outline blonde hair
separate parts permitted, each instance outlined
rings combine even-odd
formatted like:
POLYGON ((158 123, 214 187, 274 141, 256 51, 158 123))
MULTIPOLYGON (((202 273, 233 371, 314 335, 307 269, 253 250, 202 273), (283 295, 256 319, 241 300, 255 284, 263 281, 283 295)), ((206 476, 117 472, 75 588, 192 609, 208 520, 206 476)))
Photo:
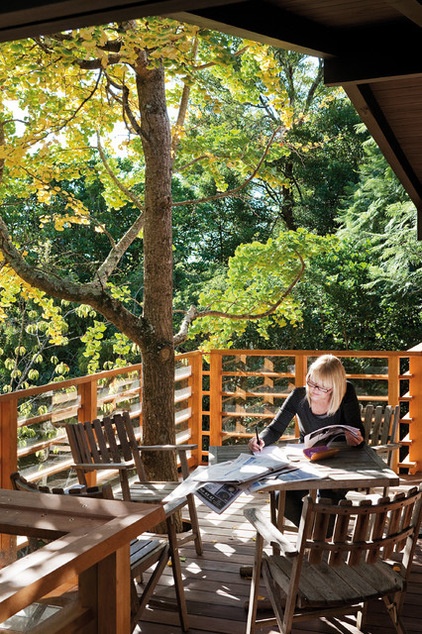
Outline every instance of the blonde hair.
MULTIPOLYGON (((317 358, 310 366, 306 377, 306 381, 310 380, 323 387, 332 389, 331 397, 326 415, 331 415, 336 412, 339 408, 346 391, 346 375, 344 367, 340 360, 333 355, 327 354, 317 358)), ((308 385, 306 385, 306 397, 310 405, 310 395, 308 385)))

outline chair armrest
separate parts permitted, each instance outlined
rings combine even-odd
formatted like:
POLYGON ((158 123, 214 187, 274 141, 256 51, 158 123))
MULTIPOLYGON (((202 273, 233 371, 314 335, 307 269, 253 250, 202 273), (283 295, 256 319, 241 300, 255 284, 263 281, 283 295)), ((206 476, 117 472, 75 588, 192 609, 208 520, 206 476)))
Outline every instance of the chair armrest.
POLYGON ((261 511, 255 508, 248 508, 244 510, 244 515, 266 542, 278 545, 284 555, 291 557, 297 556, 298 552, 296 548, 271 522, 268 517, 264 515, 261 511))
POLYGON ((186 451, 196 449, 198 445, 196 444, 189 444, 187 445, 153 445, 149 446, 145 445, 139 445, 138 448, 141 451, 186 451))
POLYGON ((140 455, 144 451, 170 451, 175 452, 178 454, 181 466, 181 470, 183 479, 186 479, 189 475, 189 469, 188 464, 187 451, 192 450, 197 448, 197 444, 192 444, 178 445, 169 444, 165 445, 154 445, 150 446, 142 445, 138 445, 137 448, 140 455))
POLYGON ((379 445, 371 445, 371 448, 376 452, 391 451, 393 450, 401 447, 401 443, 397 442, 398 443, 390 443, 379 445))
POLYGON ((75 463, 74 467, 79 468, 90 469, 94 470, 105 469, 121 470, 134 469, 135 465, 133 461, 129 462, 115 463, 75 463))

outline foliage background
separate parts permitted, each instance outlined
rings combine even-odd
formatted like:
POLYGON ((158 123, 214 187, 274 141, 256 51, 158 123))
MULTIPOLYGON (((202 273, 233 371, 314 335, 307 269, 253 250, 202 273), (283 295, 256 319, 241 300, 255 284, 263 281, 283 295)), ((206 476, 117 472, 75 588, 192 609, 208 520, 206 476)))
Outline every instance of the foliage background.
MULTIPOLYGON (((343 92, 322 86, 321 64, 310 58, 163 20, 152 19, 125 30, 126 61, 112 67, 105 45, 115 33, 123 35, 119 25, 82 29, 57 39, 47 38, 1 45, 1 160, 8 174, 1 184, 2 213, 16 244, 25 249, 27 258, 78 279, 88 279, 123 230, 134 222, 140 210, 116 185, 98 155, 95 139, 99 129, 109 164, 124 186, 142 201, 144 169, 138 143, 122 113, 120 86, 134 45, 149 47, 164 64, 168 78, 167 95, 175 152, 173 183, 174 325, 176 330, 191 303, 202 309, 257 314, 272 306, 297 270, 297 251, 307 261, 304 275, 277 312, 261 320, 197 319, 180 350, 210 347, 404 349, 421 342, 421 246, 416 240, 416 211, 362 125, 343 92), (92 51, 102 51, 102 71, 83 71, 82 61, 92 51), (247 180, 263 156, 268 138, 276 129, 280 131, 253 180, 247 180), (188 91, 188 110, 180 124, 181 103, 188 91)), ((24 284, 3 265, 0 277, 0 378, 3 392, 140 361, 139 348, 92 308, 49 298, 24 284)), ((143 277, 143 237, 129 247, 113 279, 113 293, 136 313, 142 313, 143 277)))

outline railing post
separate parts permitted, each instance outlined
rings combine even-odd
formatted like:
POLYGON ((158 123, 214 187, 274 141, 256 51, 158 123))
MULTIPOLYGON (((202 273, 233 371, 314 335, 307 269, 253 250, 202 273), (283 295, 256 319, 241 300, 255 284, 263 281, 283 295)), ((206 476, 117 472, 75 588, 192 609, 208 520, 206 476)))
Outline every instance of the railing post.
POLYGON ((222 355, 220 351, 214 350, 210 352, 210 437, 210 446, 220 446, 222 443, 222 363, 222 355))
MULTIPOLYGON (((295 387, 304 386, 306 381, 306 377, 308 370, 308 356, 302 353, 295 355, 295 387)), ((298 437, 300 436, 298 421, 296 416, 295 418, 295 436, 298 437)))
POLYGON ((98 414, 97 397, 97 382, 95 376, 92 376, 89 381, 80 384, 78 388, 80 399, 80 405, 78 411, 78 422, 83 422, 92 421, 97 418, 98 414))
MULTIPOLYGON (((98 416, 97 393, 97 381, 95 376, 92 376, 89 381, 80 384, 78 388, 80 399, 80 406, 78 410, 78 422, 86 422, 95 420, 98 416)), ((95 486, 97 483, 97 471, 86 472, 86 478, 88 486, 95 486)))
MULTIPOLYGON (((394 407, 399 404, 400 392, 400 358, 398 355, 388 356, 388 404, 394 407)), ((397 473, 400 459, 399 450, 392 452, 390 467, 397 473)), ((398 425, 396 431, 396 437, 391 440, 394 442, 398 442, 399 438, 399 429, 400 425, 398 425)))
POLYGON ((190 379, 191 383, 191 432, 191 441, 199 446, 195 453, 195 467, 202 463, 202 399, 203 397, 202 392, 203 388, 202 381, 202 353, 198 351, 188 356, 192 371, 190 379))
POLYGON ((409 392, 410 396, 409 407, 409 416, 410 420, 409 431, 409 437, 411 441, 409 449, 409 461, 414 464, 411 469, 412 473, 416 473, 422 471, 422 343, 410 349, 411 352, 418 352, 421 354, 415 355, 411 355, 409 359, 409 392))
MULTIPOLYGON (((0 473, 0 484, 1 488, 10 489, 11 485, 10 474, 17 470, 17 440, 18 418, 18 399, 16 393, 12 393, 7 399, 0 402, 0 458, 1 462, 0 473)), ((0 534, 0 568, 14 561, 16 557, 16 537, 11 535, 0 534)))
POLYGON ((307 355, 301 354, 296 354, 295 357, 295 385, 296 387, 300 386, 304 386, 305 384, 306 375, 308 370, 307 363, 307 355))
POLYGON ((400 374, 400 359, 398 355, 388 356, 388 404, 395 406, 399 404, 400 390, 399 380, 400 374))

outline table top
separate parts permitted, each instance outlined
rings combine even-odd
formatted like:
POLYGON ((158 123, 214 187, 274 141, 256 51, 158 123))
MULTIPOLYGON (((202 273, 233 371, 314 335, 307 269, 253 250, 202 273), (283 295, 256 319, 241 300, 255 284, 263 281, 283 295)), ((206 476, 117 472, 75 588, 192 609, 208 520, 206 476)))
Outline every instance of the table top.
MULTIPOLYGON (((372 448, 366 445, 359 447, 337 446, 339 453, 333 457, 312 463, 301 454, 299 446, 296 454, 294 449, 295 445, 286 445, 283 449, 286 453, 286 458, 292 457, 292 465, 303 472, 304 477, 297 479, 298 474, 293 471, 276 478, 268 477, 265 481, 260 483, 260 490, 298 490, 307 489, 311 490, 328 488, 333 489, 345 489, 394 486, 399 484, 399 476, 393 471, 388 466, 372 448), (307 472, 317 474, 318 478, 304 479, 307 472)), ((221 460, 223 453, 219 454, 219 460, 221 460)), ((238 455, 242 450, 238 448, 238 455)))
POLYGON ((0 570, 0 622, 57 587, 66 580, 66 575, 80 574, 123 547, 127 548, 127 556, 129 562, 129 542, 143 532, 150 530, 165 519, 165 513, 162 505, 136 503, 63 495, 0 489, 0 533, 36 536, 54 540, 43 547, 5 567, 0 570))
MULTIPOLYGON (((371 447, 364 445, 360 447, 342 447, 338 454, 330 458, 314 462, 303 459, 297 463, 293 463, 303 472, 317 473, 318 478, 306 480, 300 479, 290 479, 287 473, 285 481, 282 476, 274 480, 269 478, 262 490, 296 490, 307 489, 311 490, 320 489, 351 489, 373 487, 387 487, 399 484, 399 476, 389 468, 387 464, 383 461, 371 447)), ((293 478, 295 472, 291 474, 293 478)))
POLYGON ((0 533, 38 537, 48 539, 55 539, 80 529, 87 532, 116 518, 131 516, 142 523, 146 522, 150 525, 142 530, 147 530, 164 519, 164 512, 161 505, 146 504, 113 500, 74 496, 0 489, 0 533))

